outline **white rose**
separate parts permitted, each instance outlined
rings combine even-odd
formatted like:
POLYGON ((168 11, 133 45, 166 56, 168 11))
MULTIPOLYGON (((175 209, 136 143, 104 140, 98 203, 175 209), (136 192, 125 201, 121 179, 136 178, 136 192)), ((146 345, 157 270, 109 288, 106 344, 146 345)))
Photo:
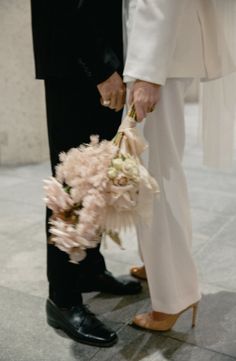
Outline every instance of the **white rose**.
POLYGON ((126 186, 129 182, 128 178, 124 176, 120 175, 119 175, 114 182, 115 185, 120 186, 126 186))
POLYGON ((137 164, 134 160, 130 159, 126 159, 123 163, 122 172, 127 176, 133 178, 131 177, 136 177, 140 174, 139 173, 138 169, 137 164))
POLYGON ((112 160, 112 166, 117 170, 121 170, 123 165, 123 163, 122 159, 118 158, 116 158, 112 160))
POLYGON ((117 170, 113 167, 111 167, 108 169, 108 173, 107 173, 109 178, 112 179, 116 178, 118 174, 117 170))

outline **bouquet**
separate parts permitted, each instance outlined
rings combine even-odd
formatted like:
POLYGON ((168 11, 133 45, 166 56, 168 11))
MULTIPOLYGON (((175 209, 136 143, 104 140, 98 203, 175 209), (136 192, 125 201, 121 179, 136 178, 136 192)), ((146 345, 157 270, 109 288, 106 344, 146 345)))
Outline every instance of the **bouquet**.
POLYGON ((100 142, 98 136, 90 136, 90 143, 81 145, 77 148, 72 148, 66 153, 60 153, 60 162, 56 168, 56 175, 45 181, 44 189, 46 193, 45 201, 48 208, 52 210, 52 215, 49 221, 50 225, 50 242, 69 255, 71 262, 78 263, 86 257, 86 249, 96 247, 101 240, 103 233, 107 233, 116 243, 121 244, 119 232, 136 224, 141 217, 149 224, 152 214, 152 202, 155 194, 159 192, 159 187, 155 180, 142 165, 139 157, 146 147, 136 128, 135 113, 133 106, 128 114, 123 120, 116 136, 112 141, 104 140, 100 142))

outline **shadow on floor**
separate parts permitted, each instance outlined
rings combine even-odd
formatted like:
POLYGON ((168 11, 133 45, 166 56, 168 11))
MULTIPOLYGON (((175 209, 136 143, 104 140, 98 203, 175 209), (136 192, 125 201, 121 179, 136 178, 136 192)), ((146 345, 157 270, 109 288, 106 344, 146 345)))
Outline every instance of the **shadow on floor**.
MULTIPOLYGON (((108 349, 100 349, 91 360, 96 361, 142 361, 176 360, 180 361, 201 360, 221 360, 223 361, 236 360, 236 293, 224 291, 203 296, 200 305, 197 325, 193 330, 191 327, 191 319, 190 310, 181 316, 172 331, 163 333, 157 332, 145 331, 131 327, 128 322, 134 314, 141 312, 149 308, 148 294, 144 292, 145 296, 138 296, 136 301, 134 296, 124 297, 120 300, 100 294, 91 299, 93 309, 99 300, 100 305, 99 310, 103 312, 106 317, 106 323, 110 326, 114 325, 118 333, 119 339, 118 344, 108 349), (107 313, 107 300, 113 300, 113 306, 107 313), (119 325, 117 321, 118 318, 117 311, 119 315, 119 325)), ((80 345, 72 342, 71 351, 75 359, 78 360, 80 345)))

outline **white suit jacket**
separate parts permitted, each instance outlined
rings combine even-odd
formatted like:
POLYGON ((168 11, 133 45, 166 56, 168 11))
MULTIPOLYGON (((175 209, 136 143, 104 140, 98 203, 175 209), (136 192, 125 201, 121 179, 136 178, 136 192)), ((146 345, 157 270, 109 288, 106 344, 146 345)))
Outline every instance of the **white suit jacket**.
POLYGON ((124 0, 124 7, 125 43, 127 44, 126 59, 124 74, 126 81, 134 79, 139 79, 164 85, 167 78, 178 77, 191 77, 200 78, 204 80, 218 78, 223 76, 236 70, 236 62, 235 58, 231 53, 226 41, 223 25, 221 21, 221 11, 219 5, 225 2, 225 4, 232 0, 124 0))

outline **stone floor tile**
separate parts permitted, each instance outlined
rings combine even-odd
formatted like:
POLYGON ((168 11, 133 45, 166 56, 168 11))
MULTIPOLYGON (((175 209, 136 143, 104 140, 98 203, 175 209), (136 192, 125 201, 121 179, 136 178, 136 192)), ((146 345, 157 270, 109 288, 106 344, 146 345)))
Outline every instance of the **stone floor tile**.
POLYGON ((209 241, 209 237, 205 235, 197 234, 193 234, 192 247, 192 251, 195 256, 209 241))
POLYGON ((230 221, 230 217, 221 215, 219 213, 213 212, 208 211, 196 208, 193 208, 191 214, 192 212, 192 220, 193 232, 195 237, 198 237, 198 235, 201 237, 207 236, 207 237, 211 238, 218 232, 230 221))
POLYGON ((236 208, 236 191, 235 194, 222 193, 215 191, 206 190, 198 189, 192 189, 190 192, 190 199, 191 207, 195 209, 196 208, 204 210, 210 212, 214 212, 219 213, 224 216, 234 216, 236 208))
MULTIPOLYGON (((216 235, 215 239, 220 241, 224 244, 231 245, 232 247, 236 247, 236 217, 235 217, 230 221, 232 222, 228 223, 226 227, 225 226, 223 230, 216 235)), ((236 211, 235 213, 236 216, 236 211)), ((236 210, 236 208, 234 209, 236 210)))
POLYGON ((214 293, 212 286, 210 293, 206 294, 206 286, 203 296, 200 302, 198 316, 197 324, 195 328, 191 330, 191 310, 186 311, 177 322, 172 331, 168 332, 167 336, 175 338, 185 342, 197 345, 198 347, 215 351, 236 358, 236 324, 235 320, 236 310, 236 293, 228 291, 219 291, 216 287, 214 293))
POLYGON ((21 204, 26 204, 44 207, 44 203, 43 199, 44 197, 43 184, 43 180, 41 179, 26 179, 13 186, 6 186, 1 188, 0 191, 0 199, 3 200, 9 200, 13 202, 17 202, 21 204))
POLYGON ((153 332, 139 330, 129 326, 125 326, 119 333, 119 341, 117 345, 108 350, 100 350, 92 359, 92 361, 129 361, 195 361, 233 361, 234 358, 204 349, 198 347, 190 344, 185 344, 178 340, 166 337, 162 334, 153 332))
POLYGON ((2 191, 6 188, 13 187, 23 182, 23 179, 22 179, 18 177, 9 175, 2 172, 2 169, 0 169, 0 197, 1 199, 2 191))
POLYGON ((47 295, 46 272, 46 251, 45 242, 46 244, 43 225, 39 223, 13 236, 2 236, 1 243, 0 261, 1 265, 0 281, 0 285, 9 287, 16 290, 23 291, 29 294, 41 296, 43 297, 47 295))
POLYGON ((0 361, 73 361, 78 360, 89 361, 98 350, 98 348, 82 345, 74 342, 68 338, 62 333, 57 332, 46 324, 45 311, 45 302, 43 299, 5 288, 0 286, 0 305, 1 321, 0 336, 1 344, 0 361))
MULTIPOLYGON (((202 166, 202 154, 198 152, 195 152, 191 149, 186 149, 185 154, 183 161, 184 168, 185 170, 188 169, 188 170, 195 169, 199 170, 202 166)), ((187 179, 187 181, 189 177, 188 175, 187 179)))
POLYGON ((228 289, 227 288, 220 285, 216 285, 208 283, 203 280, 200 282, 201 286, 202 293, 207 295, 214 294, 218 293, 222 291, 228 292, 232 292, 232 290, 228 289))
POLYGON ((43 228, 43 219, 45 211, 44 206, 36 206, 24 203, 7 200, 0 200, 0 231, 1 235, 9 235, 9 237, 16 234, 20 235, 23 230, 28 228, 38 223, 41 223, 43 228))
POLYGON ((215 171, 207 169, 195 168, 197 169, 190 168, 186 168, 185 170, 188 182, 190 188, 198 188, 198 189, 214 191, 229 194, 236 195, 236 179, 235 175, 236 171, 236 166, 233 170, 222 172, 224 171, 219 171, 215 170, 215 171))
POLYGON ((202 279, 207 283, 221 286, 228 289, 235 290, 236 292, 236 247, 231 246, 224 243, 224 240, 217 240, 213 239, 213 240, 200 250, 200 252, 196 255, 195 259, 198 265, 199 271, 202 279))

